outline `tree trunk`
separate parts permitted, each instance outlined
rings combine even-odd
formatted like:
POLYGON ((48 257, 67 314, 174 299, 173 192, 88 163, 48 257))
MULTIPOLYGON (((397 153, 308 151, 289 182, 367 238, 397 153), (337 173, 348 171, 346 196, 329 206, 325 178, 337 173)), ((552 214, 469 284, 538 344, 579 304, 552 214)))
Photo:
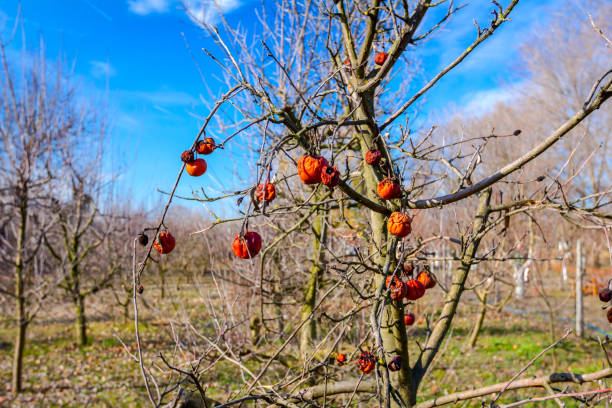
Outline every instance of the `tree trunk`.
POLYGON ((441 312, 423 349, 420 356, 413 369, 414 380, 413 383, 414 387, 413 394, 416 398, 416 390, 420 382, 430 366, 450 328, 454 317, 462 294, 465 288, 465 284, 482 238, 486 229, 490 206, 491 188, 482 191, 479 195, 479 202, 477 211, 474 219, 471 233, 473 237, 462 250, 460 262, 453 274, 453 281, 445 297, 445 302, 441 312))
MULTIPOLYGON (((390 361, 397 356, 402 358, 401 369, 395 372, 389 372, 389 379, 384 374, 382 387, 385 407, 398 408, 412 405, 417 401, 412 389, 406 331, 404 320, 404 308, 402 302, 394 302, 388 305, 383 299, 382 321, 378 322, 374 318, 371 323, 373 332, 376 338, 378 329, 376 325, 380 322, 380 335, 382 350, 386 362, 390 361)), ((372 237, 376 247, 371 250, 378 251, 378 255, 374 258, 380 272, 375 276, 379 294, 385 287, 386 276, 384 272, 387 256, 391 256, 388 270, 390 274, 395 268, 395 245, 390 245, 393 251, 387 255, 387 243, 388 237, 386 225, 386 216, 374 211, 370 211, 370 222, 372 230, 372 237)), ((381 139, 374 136, 378 136, 378 128, 373 122, 360 127, 361 134, 360 145, 362 157, 364 157, 369 148, 375 146, 380 150, 387 163, 391 163, 389 153, 381 139)), ((387 176, 377 168, 364 163, 362 174, 365 184, 365 194, 369 199, 382 205, 390 204, 382 201, 376 192, 379 181, 387 176)), ((370 120, 374 117, 374 95, 367 95, 357 110, 356 115, 358 120, 370 120)), ((398 203, 390 203, 396 208, 398 203)), ((382 372, 387 372, 385 367, 382 372)))
POLYGON ((84 346, 88 343, 87 335, 87 331, 85 311, 84 298, 83 294, 77 294, 74 299, 75 305, 76 323, 75 327, 76 333, 76 338, 79 346, 84 346))
POLYGON ((284 316, 282 303, 283 299, 283 281, 284 277, 280 265, 280 261, 279 257, 278 252, 275 252, 274 257, 274 286, 273 284, 274 292, 273 296, 274 310, 274 317, 277 323, 277 330, 281 337, 284 330, 284 316))
POLYGON ((123 317, 126 322, 129 321, 130 321, 129 311, 131 303, 127 302, 121 306, 123 306, 123 317))
MULTIPOLYGON (((84 298, 85 296, 81 293, 80 286, 80 272, 77 265, 73 264, 70 270, 70 280, 68 284, 72 293, 73 301, 75 309, 75 337, 76 341, 79 346, 85 346, 87 343, 87 333, 84 298)), ((74 254, 78 253, 77 249, 78 247, 78 241, 73 240, 72 248, 74 254)), ((74 262, 73 258, 72 262, 74 262)))
POLYGON ((484 321, 487 309, 487 301, 488 293, 485 291, 480 299, 481 305, 480 311, 475 325, 469 340, 469 347, 474 348, 475 346, 484 321))
MULTIPOLYGON (((325 209, 317 212, 312 228, 314 237, 312 247, 311 264, 309 272, 309 280, 304 292, 304 299, 302 309, 302 320, 308 319, 302 330, 300 338, 300 351, 302 356, 306 356, 310 349, 317 335, 317 330, 316 319, 311 314, 315 306, 320 282, 324 269, 324 253, 321 247, 325 244, 326 240, 327 231, 325 220, 327 212, 325 209)), ((323 195, 322 186, 315 194, 314 199, 317 203, 323 195)))
POLYGON ((27 226, 27 219, 28 209, 24 199, 20 212, 20 226, 16 246, 15 271, 14 269, 15 281, 16 313, 16 319, 18 327, 17 333, 15 338, 12 377, 12 392, 16 394, 22 391, 23 356, 25 344, 28 321, 25 311, 25 292, 24 263, 23 254, 25 237, 27 226))
POLYGON ((164 299, 165 297, 165 273, 166 271, 164 266, 160 263, 164 261, 160 261, 159 269, 160 283, 160 299, 164 299))

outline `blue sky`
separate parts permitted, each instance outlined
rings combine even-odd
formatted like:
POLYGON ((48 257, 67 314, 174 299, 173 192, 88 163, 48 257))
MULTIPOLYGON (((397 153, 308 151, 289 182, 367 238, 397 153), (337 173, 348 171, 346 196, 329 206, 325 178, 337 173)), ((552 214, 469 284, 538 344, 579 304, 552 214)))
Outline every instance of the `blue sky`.
MULTIPOLYGON (((119 184, 133 196, 133 203, 149 206, 161 201, 155 188, 170 189, 180 166, 178 156, 193 140, 207 111, 204 101, 209 99, 209 89, 216 95, 224 91, 213 78, 215 68, 200 48, 216 49, 211 40, 189 20, 178 0, 35 0, 7 1, 0 1, 0 26, 4 35, 12 28, 20 3, 28 44, 34 44, 41 35, 45 41, 49 58, 62 54, 72 63, 81 88, 94 95, 106 95, 112 128, 112 142, 116 150, 124 154, 113 159, 125 161, 127 168, 119 184), (207 80, 204 84, 198 70, 198 64, 207 80)), ((528 34, 535 26, 546 22, 545 8, 565 0, 522 0, 513 13, 512 20, 483 45, 461 66, 440 83, 439 87, 426 96, 425 113, 440 111, 455 105, 474 110, 487 107, 496 101, 511 97, 513 87, 517 86, 511 72, 517 62, 517 43, 528 38, 528 34)), ((475 17, 485 27, 492 4, 487 0, 474 0, 428 43, 426 50, 417 52, 424 69, 423 79, 429 79, 441 68, 451 61, 474 39, 475 29, 471 21, 475 17)), ((189 195, 190 189, 204 184, 219 192, 221 178, 231 177, 238 169, 219 153, 207 157, 209 171, 199 179, 187 178, 181 185, 178 192, 189 195)), ((261 1, 223 0, 224 14, 231 24, 241 23, 248 31, 253 21, 254 7, 260 7, 261 1)), ((210 21, 215 22, 213 8, 198 11, 210 21)), ((16 43, 11 46, 17 50, 20 46, 16 43)))

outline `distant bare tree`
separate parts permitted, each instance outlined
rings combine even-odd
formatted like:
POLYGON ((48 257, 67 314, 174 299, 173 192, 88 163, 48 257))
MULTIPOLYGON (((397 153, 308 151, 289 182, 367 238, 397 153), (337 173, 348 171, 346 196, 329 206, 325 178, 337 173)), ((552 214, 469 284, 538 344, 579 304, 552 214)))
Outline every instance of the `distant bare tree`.
POLYGON ((12 391, 16 393, 22 391, 23 356, 28 325, 34 318, 45 296, 48 273, 46 261, 40 257, 44 233, 52 227, 56 219, 49 211, 50 203, 50 186, 57 174, 59 163, 57 159, 58 148, 78 122, 74 108, 76 101, 73 88, 62 70, 62 62, 48 66, 43 46, 37 49, 38 55, 23 53, 20 59, 9 59, 6 48, 7 42, 0 38, 0 51, 2 66, 0 73, 0 192, 0 257, 3 267, 1 294, 15 301, 13 313, 17 327, 14 348, 12 391))

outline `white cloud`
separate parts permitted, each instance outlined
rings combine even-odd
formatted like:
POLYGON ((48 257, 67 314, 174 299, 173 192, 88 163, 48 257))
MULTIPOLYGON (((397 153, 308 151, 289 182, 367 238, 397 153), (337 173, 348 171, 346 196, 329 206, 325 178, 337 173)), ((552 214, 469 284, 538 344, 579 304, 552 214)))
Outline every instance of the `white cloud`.
POLYGON ((155 91, 143 91, 127 90, 119 91, 119 95, 121 99, 131 101, 144 101, 159 107, 187 106, 199 103, 196 98, 182 91, 176 91, 169 89, 162 89, 155 91))
POLYGON ((95 78, 106 78, 116 75, 116 70, 111 66, 109 62, 91 60, 90 63, 90 71, 91 75, 95 78))
POLYGON ((505 86, 501 86, 491 89, 478 91, 470 94, 463 98, 461 110, 470 115, 479 116, 490 111, 499 103, 504 103, 511 102, 520 95, 520 89, 526 84, 522 82, 518 82, 505 86))
POLYGON ((197 23, 213 24, 218 22, 220 13, 225 14, 230 12, 240 7, 242 4, 241 0, 186 0, 184 4, 188 15, 191 19, 197 23))
POLYGON ((168 11, 169 7, 170 0, 128 0, 129 10, 136 14, 143 15, 147 15, 153 13, 164 13, 168 11))

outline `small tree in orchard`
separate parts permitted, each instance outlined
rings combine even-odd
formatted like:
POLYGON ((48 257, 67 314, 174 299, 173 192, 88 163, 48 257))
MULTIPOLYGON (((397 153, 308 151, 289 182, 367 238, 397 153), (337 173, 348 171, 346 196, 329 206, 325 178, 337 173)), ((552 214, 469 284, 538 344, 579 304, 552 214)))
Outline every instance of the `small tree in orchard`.
POLYGON ((41 307, 50 287, 47 258, 44 251, 43 236, 55 223, 57 218, 49 212, 51 183, 58 174, 59 161, 57 155, 60 145, 65 142, 66 133, 77 123, 72 109, 75 103, 73 91, 63 72, 61 63, 48 65, 42 47, 34 57, 25 52, 11 64, 7 56, 5 39, 0 38, 0 52, 2 67, 0 71, 0 258, 3 268, 2 285, 0 293, 4 299, 14 302, 12 313, 17 329, 15 338, 12 380, 12 392, 17 393, 22 391, 23 358, 25 347, 27 329, 41 307))
POLYGON ((104 158, 106 135, 106 125, 92 109, 83 103, 75 112, 75 116, 78 120, 71 129, 66 129, 65 141, 59 146, 58 157, 62 167, 57 182, 53 183, 53 188, 51 212, 57 217, 57 226, 45 234, 45 245, 55 261, 55 265, 58 272, 59 288, 67 294, 74 304, 75 316, 75 339, 78 345, 87 345, 87 328, 85 308, 85 299, 110 285, 113 275, 119 271, 119 265, 111 262, 100 262, 99 258, 105 249, 103 243, 120 227, 121 219, 111 214, 104 214, 105 209, 100 207, 104 205, 111 206, 110 195, 114 181, 114 174, 104 169, 104 158))
MULTIPOLYGON (((225 309, 227 316, 215 317, 216 337, 208 338, 197 322, 186 322, 184 335, 198 352, 197 358, 176 363, 159 356, 180 387, 192 382, 194 393, 179 392, 183 406, 220 404, 206 396, 204 360, 215 364, 222 359, 240 368, 242 384, 223 407, 251 400, 287 407, 348 406, 362 402, 368 406, 403 407, 431 407, 498 393, 491 405, 511 386, 505 384, 419 401, 419 392, 451 327, 473 265, 494 257, 496 240, 510 218, 555 201, 557 210, 590 210, 588 201, 575 202, 570 209, 563 203, 563 188, 539 189, 530 198, 499 194, 507 180, 522 182, 523 171, 537 160, 612 97, 612 78, 601 71, 583 91, 584 99, 548 133, 526 135, 515 128, 483 130, 467 139, 438 135, 436 126, 420 128, 408 118, 418 112, 418 100, 478 48, 501 26, 507 24, 519 0, 491 4, 490 21, 476 25, 474 42, 453 61, 416 91, 418 82, 412 83, 412 50, 427 46, 426 40, 460 9, 448 1, 381 2, 380 1, 279 3, 261 15, 262 35, 255 38, 224 24, 224 31, 202 24, 219 46, 218 52, 205 51, 217 61, 229 89, 212 108, 193 144, 181 156, 183 166, 142 261, 134 266, 134 299, 137 303, 137 288, 146 283, 152 251, 171 258, 174 247, 181 245, 166 228, 166 213, 184 173, 197 178, 207 171, 206 155, 229 155, 227 148, 238 140, 248 141, 257 155, 257 169, 240 191, 213 197, 205 192, 193 196, 204 204, 230 196, 237 197, 241 215, 233 220, 218 219, 198 233, 207 234, 219 224, 230 222, 234 233, 226 242, 236 258, 225 266, 236 282, 245 284, 243 310, 225 309), (440 243, 455 246, 453 279, 445 285, 425 267, 440 243), (415 324, 415 312, 424 296, 442 297, 437 309, 426 314, 427 328, 420 337, 407 336, 407 325, 415 324), (525 149, 514 149, 505 162, 489 163, 485 145, 510 139, 525 149), (221 109, 240 119, 235 123, 221 122, 225 137, 214 136, 208 126, 221 109), (249 328, 258 334, 247 351, 243 337, 249 328), (280 313, 290 315, 280 327, 269 323, 280 313), (282 295, 283 310, 271 307, 277 294, 282 295), (442 227, 440 220, 452 220, 442 227)), ((140 366, 150 401, 156 406, 168 401, 175 388, 153 389, 152 363, 144 359, 138 336, 140 366)), ((571 381, 571 374, 517 385, 513 388, 541 387, 546 381, 571 381)), ((591 381, 612 375, 610 369, 591 374, 591 381)), ((228 290, 228 303, 237 293, 228 290)))

